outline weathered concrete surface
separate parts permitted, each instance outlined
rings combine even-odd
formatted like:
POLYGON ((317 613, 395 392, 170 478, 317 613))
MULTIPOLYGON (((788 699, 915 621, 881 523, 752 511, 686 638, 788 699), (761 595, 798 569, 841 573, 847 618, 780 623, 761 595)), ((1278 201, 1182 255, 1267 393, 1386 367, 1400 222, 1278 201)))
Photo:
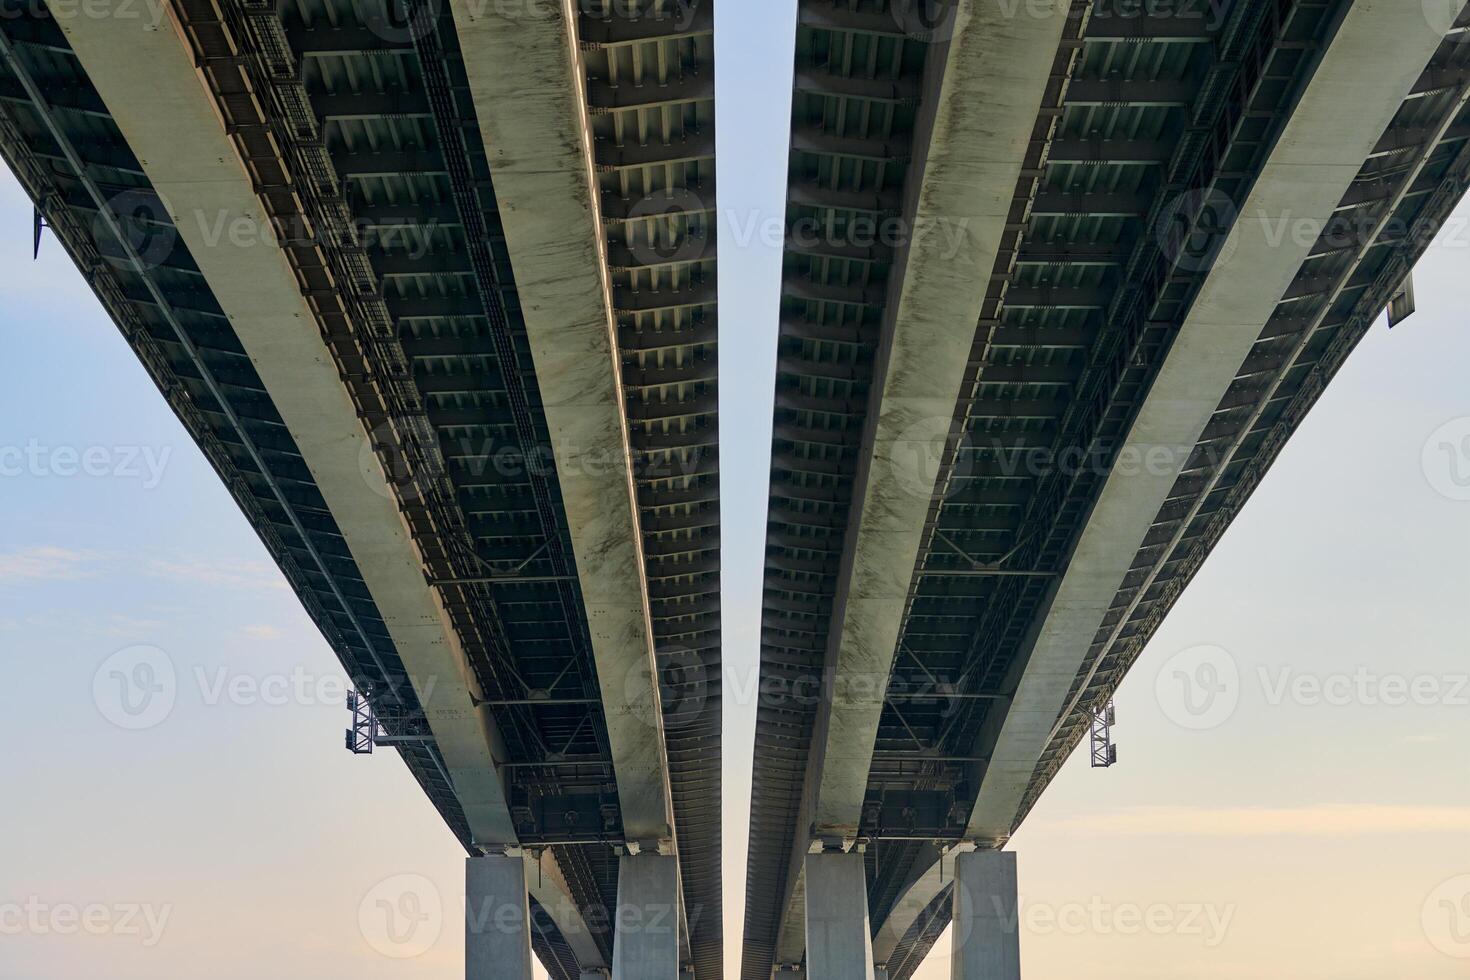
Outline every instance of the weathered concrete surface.
POLYGON ((956 863, 951 936, 951 980, 1020 980, 1019 907, 1016 854, 1008 851, 978 851, 960 855, 956 863))
POLYGON ((1169 463, 1111 471, 1074 552, 1030 640, 1025 670, 998 736, 966 833, 973 839, 1005 840, 1012 833, 1023 797, 1094 637, 1148 530, 1210 418, 1312 246, 1316 235, 1282 234, 1282 229, 1304 220, 1317 229, 1325 224, 1442 40, 1417 13, 1408 16, 1397 0, 1358 0, 1350 8, 1258 179, 1185 321, 1129 433, 1126 444, 1146 452, 1150 447, 1183 447, 1168 454, 1169 463))
MULTIPOLYGON (((906 196, 905 214, 914 215, 914 235, 897 257, 875 381, 879 394, 865 433, 865 452, 854 490, 858 524, 849 530, 827 654, 830 689, 816 722, 802 824, 822 837, 849 838, 857 831, 879 723, 909 587, 938 471, 936 445, 949 430, 992 269, 1047 81, 1065 25, 1067 5, 1059 2, 1037 16, 1010 16, 1004 4, 979 3, 960 15, 952 42, 931 49, 919 130, 933 133, 928 145, 917 151, 906 196)), ((803 943, 801 854, 796 855, 777 948, 776 962, 799 962, 803 943)))
POLYGON ((892 956, 909 927, 954 877, 954 857, 944 860, 944 852, 935 844, 925 844, 915 860, 914 867, 922 870, 905 885, 898 899, 873 939, 873 956, 875 964, 886 964, 892 956))
POLYGON ((590 134, 569 6, 559 3, 484 4, 470 0, 451 0, 451 8, 489 161, 545 410, 592 639, 627 838, 649 842, 672 838, 672 816, 643 559, 614 334, 615 327, 591 163, 590 134))
POLYGON ((550 918, 574 954, 581 969, 588 972, 606 969, 608 964, 586 922, 571 896, 569 887, 558 863, 550 852, 534 856, 528 854, 524 856, 526 889, 550 918))
POLYGON ((855 851, 850 853, 822 853, 809 855, 806 860, 806 977, 810 980, 875 980, 863 855, 855 851))
MULTIPOLYGON (((122 15, 61 18, 60 25, 139 160, 264 383, 333 514, 417 692, 476 841, 514 844, 515 834, 495 760, 503 751, 491 711, 474 704, 475 682, 441 599, 425 580, 423 562, 370 445, 365 430, 284 252, 264 233, 270 223, 194 65, 192 55, 171 17, 153 27, 139 17, 122 15), (262 232, 255 235, 214 234, 243 220, 262 232)), ((106 7, 121 10, 128 0, 104 0, 106 7)))
POLYGON ((520 856, 495 855, 469 858, 466 863, 465 980, 532 980, 531 926, 527 890, 526 864, 520 856))
POLYGON ((635 855, 625 855, 620 859, 616 923, 611 980, 678 980, 680 964, 680 926, 678 866, 675 857, 645 852, 635 855))

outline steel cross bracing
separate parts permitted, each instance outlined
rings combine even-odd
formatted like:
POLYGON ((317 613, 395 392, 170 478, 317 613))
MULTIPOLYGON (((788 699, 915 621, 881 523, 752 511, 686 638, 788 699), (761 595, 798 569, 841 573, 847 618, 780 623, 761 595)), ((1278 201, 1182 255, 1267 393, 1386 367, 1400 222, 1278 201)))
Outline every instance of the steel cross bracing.
MULTIPOLYGON (((1002 706, 1009 658, 1075 535, 1096 483, 1088 469, 1031 473, 1017 459, 1076 447, 1105 464, 1222 238, 1209 222, 1241 202, 1342 4, 1241 2, 1169 20, 1129 14, 1124 5, 1079 3, 1053 77, 1056 109, 1044 104, 977 335, 966 389, 946 451, 877 745, 865 817, 872 917, 878 929, 929 836, 959 837, 986 748, 974 743, 988 713, 1002 706), (1155 230, 1176 221, 1190 229, 1180 250, 1155 230)), ((1163 611, 1188 577, 1150 591, 1124 629, 1119 626, 1175 531, 1197 564, 1264 467, 1242 468, 1238 449, 1278 448, 1342 358, 1399 283, 1432 228, 1464 190, 1454 156, 1468 132, 1456 105, 1458 46, 1446 43, 1344 200, 1346 213, 1398 219, 1360 241, 1314 252, 1242 372, 1139 558, 1093 655, 1113 635, 1135 653, 1163 611), (1224 473, 1210 501, 1237 496, 1228 513, 1200 506, 1200 522, 1215 517, 1213 538, 1178 529, 1213 473, 1224 473), (1301 331, 1302 306, 1335 297, 1336 314, 1301 331), (1200 468, 1237 442, 1217 471, 1200 468), (1289 390, 1304 378, 1309 394, 1292 399, 1289 390)), ((784 283, 762 670, 775 679, 819 665, 846 519, 856 421, 864 414, 874 328, 860 314, 884 302, 887 250, 792 240, 784 283)), ((853 93, 905 102, 918 88, 892 79, 835 82, 826 94, 806 58, 846 25, 865 42, 901 36, 884 4, 812 2, 801 5, 791 193, 794 209, 812 203, 822 221, 893 213, 901 197, 888 185, 845 185, 848 174, 888 173, 913 151, 887 132, 865 146, 842 128, 880 116, 853 93), (804 118, 806 91, 830 100, 804 118)), ((763 700, 757 737, 757 799, 752 830, 745 977, 764 977, 776 939, 763 917, 791 884, 778 854, 790 841, 813 712, 810 704, 763 700)), ((1085 696, 1075 696, 1028 795, 1027 808, 1086 728, 1087 710, 1107 697, 1129 660, 1084 670, 1085 696)), ((891 977, 909 976, 949 919, 942 894, 900 941, 888 963, 891 977)), ((1324 244, 1363 224, 1345 217, 1324 244)))
MULTIPOLYGON (((1191 113, 1174 106, 1072 106, 1067 85, 1057 139, 1097 139, 1103 146, 1141 134, 1172 146, 1173 156, 1159 163, 1049 164, 1044 183, 1077 196, 1076 213, 1063 217, 1031 212, 1020 228, 1015 265, 997 272, 1002 283, 977 333, 971 393, 960 405, 964 433, 943 469, 930 519, 930 541, 901 641, 916 662, 965 691, 1004 694, 998 687, 1049 583, 1043 579, 945 580, 944 570, 965 568, 968 559, 995 560, 1006 554, 1015 567, 1057 570, 1100 479, 1102 466, 1025 468, 1017 459, 1060 460, 1074 446, 1080 461, 1108 459, 1200 280, 1188 254, 1167 255, 1153 228, 1181 201, 1240 200, 1310 52, 1283 5, 1234 4, 1216 45, 1175 38, 1122 42, 1083 31, 1082 55, 1072 69, 1078 77, 1118 77, 1121 92, 1131 74, 1174 77, 1200 93, 1191 113), (1087 209, 1090 195, 1125 186, 1150 202, 1143 214, 1094 214, 1087 209), (1106 299, 1086 308, 1046 304, 1048 289, 1094 283, 1106 299), (1043 396, 1052 410, 1007 414, 1006 397, 1043 396), (1270 37, 1293 40, 1268 67, 1273 46, 1250 45, 1261 22, 1270 37), (1008 299, 1018 283, 1044 298, 1017 306, 1008 299), (1097 252, 1115 246, 1114 257, 1100 261, 1097 252), (1265 102, 1246 108, 1258 92, 1265 102), (1032 249, 1045 254, 1028 262, 1032 249)), ((995 702, 973 700, 923 719, 934 749, 984 756, 972 743, 995 702)), ((973 765, 930 769, 931 778, 960 790, 952 829, 959 833, 975 774, 973 765)), ((1322 24, 1322 9, 1301 7, 1312 28, 1322 24)), ((1108 24, 1107 11, 1091 11, 1091 24, 1108 24)), ((1211 217, 1196 205, 1190 222, 1211 217)), ((906 869, 880 870, 880 880, 906 869)))
POLYGON ((689 951, 698 977, 719 976, 723 970, 721 803, 721 664, 718 406, 714 0, 580 0, 578 30, 614 315, 655 651, 657 658, 684 905, 689 912, 689 951))
MULTIPOLYGON (((208 293, 198 290, 192 258, 175 242, 166 212, 143 178, 138 165, 104 115, 54 23, 32 11, 6 16, 1 41, 6 105, 0 109, 0 149, 129 342, 176 413, 220 475, 360 688, 372 691, 394 719, 388 729, 402 735, 415 731, 420 710, 389 637, 333 522, 261 385, 208 293), (80 94, 71 102, 86 108, 60 111, 47 95, 53 92, 80 94)), ((437 750, 431 745, 404 745, 400 750, 413 773, 460 839, 468 841, 468 830, 437 750)))
POLYGON ((881 221, 898 217, 919 110, 917 104, 930 44, 906 35, 889 9, 801 0, 798 12, 786 256, 783 262, 771 488, 761 642, 762 686, 791 685, 792 697, 763 696, 758 709, 742 973, 743 980, 767 980, 776 959, 783 910, 796 899, 797 853, 803 850, 802 801, 817 705, 796 693, 804 680, 821 675, 825 651, 888 279, 893 256, 877 235, 881 221))
MULTIPOLYGON (((393 648, 325 509, 258 380, 224 325, 224 318, 197 280, 197 271, 183 246, 174 244, 166 216, 129 153, 114 150, 101 165, 91 162, 91 146, 72 132, 115 146, 124 145, 111 126, 53 112, 41 92, 66 88, 53 82, 60 75, 78 92, 87 85, 54 24, 43 18, 7 20, 4 48, 8 70, 28 82, 37 71, 46 79, 31 86, 37 95, 21 113, 20 124, 7 115, 5 154, 78 264, 89 272, 93 285, 186 425, 200 442, 359 684, 391 710, 390 730, 411 732, 417 708, 400 666, 381 680, 359 666, 365 657, 341 631, 346 619, 367 647, 393 648), (324 590, 339 598, 348 595, 338 611, 316 598, 324 590), (71 216, 92 204, 91 226, 71 216), (133 242, 140 234, 148 257, 139 260, 133 242), (316 568, 301 572, 301 555, 310 556, 316 568), (283 523, 300 537, 294 544, 279 528, 283 523), (43 125, 40 131, 28 126, 32 117, 43 125), (27 39, 13 44, 12 33, 27 39)), ((432 745, 403 748, 405 759, 462 840, 470 840, 452 788, 432 745)))
MULTIPOLYGON (((337 282, 362 283, 356 290, 335 290, 325 276, 323 305, 346 300, 338 355, 348 365, 365 360, 366 375, 345 374, 360 384, 358 396, 386 470, 398 480, 402 507, 429 562, 428 573, 434 579, 464 577, 531 559, 548 561, 553 576, 565 572, 555 561, 562 548, 538 467, 520 467, 540 502, 531 523, 502 545, 506 528, 471 524, 442 454, 443 438, 425 401, 412 348, 381 297, 371 249, 355 248, 351 187, 340 193, 332 154, 358 134, 329 123, 317 134, 310 85, 317 78, 308 64, 298 77, 284 24, 270 7, 251 16, 240 9, 189 4, 186 22, 202 52, 206 74, 227 109, 252 111, 256 104, 231 98, 249 89, 271 92, 288 124, 275 130, 276 140, 303 159, 305 173, 289 184, 318 191, 284 199, 287 208, 303 197, 312 210, 287 225, 327 229, 333 240, 309 242, 308 259, 322 252, 338 262, 337 282), (365 350, 353 348, 353 327, 367 326, 365 350), (242 65, 235 57, 238 49, 254 55, 242 65), (220 61, 217 69, 210 61, 211 44, 220 61)), ((497 713, 511 753, 511 806, 522 844, 617 835, 616 809, 600 718, 593 709, 525 703, 497 713), (570 827, 542 822, 565 813, 586 813, 591 818, 570 827), (579 760, 578 769, 523 767, 520 762, 579 760)), ((469 652, 485 699, 509 700, 535 690, 526 679, 535 676, 525 654, 534 641, 565 643, 554 677, 578 683, 571 690, 588 693, 584 614, 562 593, 543 625, 517 627, 503 616, 504 600, 484 584, 446 589, 445 601, 469 652)), ((469 367, 476 388, 488 381, 506 393, 514 424, 505 443, 493 447, 528 461, 547 441, 536 438, 525 415, 520 364, 507 358, 496 292, 466 290, 457 282, 458 314, 488 316, 492 344, 470 344, 459 364, 469 367)), ((604 907, 616 899, 612 857, 571 846, 553 849, 582 908, 604 907)), ((277 164, 273 143, 242 147, 264 169, 277 164)), ((482 457, 492 451, 489 443, 471 448, 482 457)), ((393 193, 393 176, 377 177, 393 193)), ((606 956, 611 937, 599 935, 606 956)), ((361 118, 356 125, 369 129, 373 120, 361 118)))
MULTIPOLYGON (((1352 215, 1326 231, 1319 251, 1338 255, 1340 263, 1329 276, 1314 267, 1318 253, 1305 265, 1231 390, 1151 533, 1099 637, 1099 646, 1123 634, 1134 657, 1188 578, 1185 574, 1170 582, 1170 590, 1149 593, 1153 569, 1177 561, 1181 541, 1196 568, 1269 462, 1358 337, 1377 316, 1427 240, 1465 190, 1459 166, 1462 98, 1454 71, 1458 45, 1447 41, 1346 197, 1339 213, 1352 215), (1250 480, 1237 489, 1231 508, 1220 512, 1205 503, 1211 494, 1210 479, 1240 464, 1239 447, 1251 448, 1259 440, 1271 448, 1256 461, 1250 480), (1343 337, 1312 336, 1339 325, 1304 319, 1301 304, 1343 286, 1352 290, 1339 311, 1357 318, 1343 337), (1262 376, 1286 383, 1306 382, 1305 394, 1291 400, 1285 413, 1274 381, 1263 386, 1262 376), (1123 611, 1134 607, 1146 592, 1151 622, 1129 623, 1128 633, 1122 633, 1123 611), (1212 536, 1179 527, 1193 521, 1192 509, 1213 518, 1212 536), (1330 248, 1328 243, 1341 241, 1345 229, 1356 233, 1351 245, 1330 248), (1353 214, 1365 206, 1375 209, 1366 224, 1353 214), (1395 176, 1386 189, 1378 174, 1386 170, 1395 176), (1372 262, 1360 262, 1371 248, 1380 250, 1372 262), (1402 211, 1403 201, 1424 202, 1402 211), (1361 193, 1365 184, 1377 193, 1361 193), (1406 156, 1420 158, 1406 166, 1406 156), (1380 233, 1397 225, 1386 238, 1380 233), (1438 100, 1426 110, 1426 99, 1438 100)), ((1100 671, 1092 666, 1079 679, 1087 695, 1072 697, 1073 710, 1059 719, 1057 734, 1034 779, 1018 822, 1086 730, 1089 709, 1108 698, 1132 657, 1115 665, 1107 683, 1089 684, 1100 671)), ((914 966, 947 921, 947 906, 936 905, 939 915, 910 933, 904 955, 914 966)), ((1257 28, 1289 44, 1300 44, 1301 36, 1287 33, 1291 23, 1284 8, 1257 28)), ((1264 71, 1256 94, 1274 80, 1264 71)), ((1204 236, 1205 250, 1218 243, 1218 236, 1204 236)), ((908 975, 913 965, 892 975, 908 975)))
MULTIPOLYGON (((1207 431, 1190 468, 1180 478, 1092 650, 1068 702, 1079 707, 1108 699, 1165 615, 1349 353, 1377 319, 1465 191, 1470 173, 1470 61, 1462 50, 1470 18, 1464 14, 1368 161, 1283 300, 1207 431)), ((1078 739, 1076 710, 1060 718, 1026 806, 1032 805, 1078 739)))
MULTIPOLYGON (((526 842, 618 840, 617 807, 589 665, 579 656, 582 614, 566 568, 555 565, 559 528, 547 526, 546 499, 556 508, 555 473, 538 453, 549 439, 506 410, 506 395, 528 368, 502 369, 512 358, 528 365, 492 192, 471 114, 466 163, 445 159, 441 117, 462 105, 463 72, 447 18, 434 32, 445 57, 428 80, 409 40, 390 40, 360 21, 355 8, 306 2, 284 9, 196 4, 180 8, 218 98, 238 115, 237 77, 260 94, 274 117, 233 119, 245 156, 264 170, 294 167, 310 214, 273 213, 328 319, 338 303, 336 337, 350 377, 372 376, 388 389, 365 399, 386 470, 394 477, 431 557, 429 574, 442 585, 513 752, 506 764, 526 842), (511 348, 484 337, 484 319, 505 307, 511 348), (249 141, 270 129, 288 159, 275 160, 249 141), (228 37, 246 56, 211 63, 210 46, 228 37), (368 326, 357 350, 339 343, 359 319, 368 326), (548 488, 534 507, 526 490, 537 481, 548 488)), ((718 734, 718 536, 712 521, 717 473, 712 450, 692 460, 679 446, 706 447, 714 432, 712 248, 692 268, 709 287, 679 312, 635 302, 623 324, 626 356, 655 368, 635 416, 649 434, 641 452, 684 454, 673 468, 646 467, 639 481, 648 512, 650 578, 659 580, 665 634, 693 655, 663 646, 676 668, 664 700, 691 720, 677 778, 688 773, 681 830, 718 837, 718 756, 707 747, 718 734), (687 710, 694 693, 678 681, 702 671, 697 695, 713 714, 687 710)), ((126 324, 161 312, 184 318, 193 337, 202 337, 200 377, 217 380, 226 419, 250 430, 210 456, 227 480, 238 487, 241 447, 261 446, 260 481, 280 485, 278 505, 295 523, 305 547, 271 544, 276 531, 259 513, 259 488, 237 496, 340 653, 347 619, 376 619, 360 582, 336 613, 323 612, 294 563, 318 550, 332 523, 282 425, 184 249, 179 246, 152 275, 166 284, 164 298, 126 272, 97 271, 93 281, 186 422, 196 400, 213 427, 214 405, 166 376, 147 346, 177 340, 146 319, 138 331, 126 324)), ((169 220, 51 20, 33 14, 5 22, 30 57, 65 60, 64 80, 45 80, 87 155, 84 164, 148 195, 139 221, 166 234, 169 220)), ((661 15, 626 21, 590 9, 582 20, 589 51, 600 45, 652 61, 688 48, 685 69, 710 81, 710 10, 684 20, 661 15)), ((569 887, 583 908, 615 904, 616 861, 610 850, 580 844, 554 847, 569 887)), ((429 746, 403 751, 465 844, 470 842, 446 777, 423 769, 437 758, 429 746)), ((64 194, 40 178, 27 185, 63 239, 87 220, 68 222, 64 194)), ((658 169, 685 167, 689 185, 713 198, 710 167, 649 152, 645 179, 656 189, 658 169)), ((6 140, 6 155, 43 154, 31 171, 59 170, 66 157, 51 141, 28 134, 6 140)), ((625 187, 606 201, 610 221, 640 222, 659 233, 682 218, 639 214, 625 187)), ((336 587, 352 563, 338 540, 309 588, 336 587)), ((693 862, 699 887, 718 896, 718 846, 693 862)), ((705 909, 702 956, 718 955, 719 912, 705 909)), ((355 660, 365 660, 374 643, 393 649, 380 623, 370 622, 355 660)), ((7 107, 30 103, 23 86, 6 77, 0 95, 7 107)), ((567 951, 543 934, 537 948, 571 972, 567 951)), ((415 725, 413 706, 383 713, 385 724, 415 725)), ((639 266, 623 236, 612 233, 609 251, 623 247, 622 269, 639 266)), ((634 98, 602 108, 639 113, 663 110, 634 98)), ((526 378, 525 412, 538 413, 534 383, 526 378)), ((708 117, 711 91, 700 91, 692 109, 708 117)), ((66 242, 75 255, 88 244, 83 233, 66 242)), ((189 425, 208 452, 213 434, 189 425)), ((363 685, 387 696, 387 681, 363 685)))
MULTIPOLYGON (((130 154, 114 152, 103 165, 79 148, 48 92, 81 93, 81 98, 61 98, 61 107, 102 117, 101 102, 81 85, 65 44, 50 22, 7 19, 12 30, 0 34, 5 108, 0 110, 0 150, 76 263, 88 272, 92 287, 253 524, 359 686, 374 693, 401 716, 415 713, 414 698, 384 632, 318 495, 291 469, 295 451, 246 366, 232 361, 230 342, 211 321, 224 318, 202 298, 195 309, 170 303, 179 279, 193 272, 191 261, 167 239, 168 223, 130 154), (57 72, 71 79, 70 88, 38 80, 38 72, 57 72), (107 181, 91 175, 98 167, 111 172, 107 181)), ((446 807, 446 818, 462 834, 438 755, 431 749, 406 755, 417 776, 446 807)))
MULTIPOLYGON (((1258 37, 1275 38, 1279 46, 1261 47, 1254 48, 1261 54, 1253 54, 1244 59, 1245 67, 1244 78, 1232 79, 1237 91, 1250 94, 1250 109, 1260 112, 1263 108, 1261 97, 1274 98, 1278 107, 1282 102, 1282 97, 1292 93, 1288 84, 1283 87, 1282 66, 1294 62, 1301 66, 1301 54, 1289 54, 1282 51, 1301 50, 1301 43, 1305 40, 1301 24, 1316 24, 1319 32, 1322 27, 1323 10, 1307 6, 1292 7, 1292 4, 1278 4, 1273 10, 1257 4, 1252 8, 1242 4, 1235 9, 1232 20, 1225 24, 1226 31, 1235 31, 1236 41, 1249 40, 1251 36, 1243 31, 1258 31, 1258 37), (1251 80, 1252 67, 1258 77, 1251 80)), ((1015 644, 1017 634, 1027 626, 1025 616, 1017 622, 1017 617, 1005 617, 999 611, 1010 611, 1017 599, 1022 597, 1026 583, 1003 583, 1014 595, 997 602, 997 598, 991 598, 991 623, 986 631, 981 633, 983 645, 973 650, 970 656, 970 663, 977 663, 992 670, 991 677, 1000 677, 1000 670, 1004 670, 1005 661, 996 654, 1003 655, 1007 639, 1003 633, 1005 620, 1012 622, 1010 643, 1015 644), (985 657, 986 648, 992 653, 985 657)), ((1211 147, 1216 153, 1216 160, 1205 158, 1205 162, 1218 172, 1224 168, 1219 163, 1226 159, 1225 153, 1220 153, 1220 147, 1239 155, 1242 150, 1232 150, 1233 145, 1253 145, 1258 150, 1269 135, 1263 138, 1256 134, 1252 141, 1251 126, 1245 115, 1237 109, 1223 118, 1223 123, 1239 133, 1228 144, 1224 141, 1211 147)), ((911 943, 910 953, 916 951, 921 955, 913 959, 914 965, 948 920, 947 907, 940 906, 938 917, 932 918, 918 934, 911 934, 907 941, 911 943)), ((978 732, 984 718, 976 718, 958 726, 939 727, 939 732, 978 732)), ((1071 748, 1085 731, 1086 715, 1080 714, 1073 719, 1077 724, 1069 733, 1070 741, 1066 743, 1066 750, 1071 748)), ((1145 323, 1157 323, 1164 326, 1169 322, 1169 309, 1160 310, 1156 308, 1146 314, 1145 323)), ((1237 179, 1234 186, 1224 185, 1227 197, 1219 198, 1239 205, 1241 198, 1242 182, 1237 179)), ((1188 152, 1198 154, 1198 128, 1195 132, 1195 145, 1191 148, 1191 138, 1188 134, 1180 147, 1180 159, 1188 160, 1188 152)), ((1211 106, 1211 81, 1205 81, 1201 88, 1201 99, 1196 113, 1211 106)), ((1201 247, 1206 249, 1217 246, 1219 235, 1204 235, 1201 247)), ((1100 147, 1101 160, 1113 156, 1130 156, 1108 150, 1105 138, 1100 147)), ((1238 172, 1250 173, 1250 167, 1241 165, 1241 157, 1236 156, 1229 168, 1238 172)), ((1176 193, 1185 188, 1203 188, 1211 185, 1190 182, 1181 186, 1175 183, 1176 193)), ((1220 39, 1220 50, 1227 54, 1231 35, 1224 33, 1220 39)), ((1132 352, 1126 360, 1120 359, 1121 364, 1139 364, 1138 354, 1132 352)), ((1206 190, 1194 200, 1203 201, 1211 200, 1214 192, 1206 190)), ((1084 407, 1094 404, 1108 404, 1079 397, 1078 401, 1084 407)), ((1031 799, 1040 792, 1046 781, 1042 780, 1037 785, 1033 785, 1031 799)), ((973 734, 966 738, 961 734, 961 745, 972 746, 973 734)), ((904 874, 904 867, 890 869, 888 874, 904 874)), ((984 704, 969 709, 977 714, 986 709, 984 704)), ((1216 61, 1229 66, 1229 56, 1225 55, 1216 61)), ((973 746, 972 751, 983 755, 983 746, 973 746)), ((1082 708, 1091 708, 1095 701, 1088 701, 1082 708)), ((1161 289, 1157 294, 1166 299, 1168 294, 1161 289)), ((1054 761, 1058 765, 1065 754, 1060 754, 1054 761)), ((1210 69, 1218 79, 1220 69, 1210 69)), ((893 976, 907 976, 906 970, 893 976)), ((930 663, 931 669, 938 669, 937 664, 930 663)), ((1181 306, 1174 306, 1174 310, 1181 310, 1181 306)), ((986 359, 985 364, 991 363, 991 359, 986 359)), ((1041 560, 1038 556, 1031 561, 1041 560)), ((1270 113, 1262 113, 1269 118, 1270 113)))

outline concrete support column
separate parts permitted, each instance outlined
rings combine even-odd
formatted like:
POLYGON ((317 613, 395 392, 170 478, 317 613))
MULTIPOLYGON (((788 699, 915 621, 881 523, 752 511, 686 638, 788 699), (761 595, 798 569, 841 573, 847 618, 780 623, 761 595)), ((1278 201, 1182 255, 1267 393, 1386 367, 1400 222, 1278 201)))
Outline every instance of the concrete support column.
POLYGON ((844 853, 829 852, 808 855, 805 860, 806 980, 875 980, 867 898, 867 889, 863 856, 859 852, 844 853))
POLYGON ((532 980, 532 958, 529 906, 524 860, 519 854, 512 856, 500 855, 468 858, 466 866, 466 980, 532 980))
POLYGON ((960 855, 956 863, 953 903, 952 958, 952 980, 1020 980, 1019 937, 1019 909, 1016 856, 1014 852, 994 851, 977 851, 960 855))
POLYGON ((635 855, 625 854, 620 860, 612 974, 611 980, 679 980, 680 965, 678 868, 675 856, 644 852, 635 855))

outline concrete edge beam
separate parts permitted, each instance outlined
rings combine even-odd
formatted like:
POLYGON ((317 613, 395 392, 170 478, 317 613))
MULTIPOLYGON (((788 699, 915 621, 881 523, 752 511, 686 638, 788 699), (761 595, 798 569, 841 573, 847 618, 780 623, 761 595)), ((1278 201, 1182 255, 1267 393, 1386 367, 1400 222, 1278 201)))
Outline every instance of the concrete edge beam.
POLYGON ((550 851, 533 856, 529 853, 524 856, 526 881, 528 893, 546 913, 576 957, 580 969, 587 973, 608 969, 608 964, 580 909, 576 905, 558 861, 550 851))
POLYGON ((671 796, 647 596, 646 573, 636 506, 611 296, 593 173, 590 126, 571 7, 565 3, 504 10, 467 0, 452 0, 451 7, 491 170, 550 435, 591 635, 626 836, 631 840, 662 841, 673 837, 671 796))
POLYGON ((270 240, 268 216, 220 119, 213 98, 195 69, 193 54, 171 14, 158 25, 119 15, 65 18, 59 24, 139 160, 269 392, 333 514, 415 688, 476 841, 514 844, 515 832, 495 758, 503 751, 492 713, 475 705, 473 674, 440 597, 425 581, 422 558, 377 461, 365 429, 284 251, 270 240), (262 230, 258 237, 211 236, 209 230, 242 221, 262 230))
POLYGON ((1148 530, 1210 418, 1311 249, 1307 236, 1279 235, 1282 222, 1308 220, 1324 225, 1395 116, 1442 40, 1421 17, 1406 18, 1396 0, 1357 0, 1347 11, 1263 169, 1183 325, 1129 433, 1129 446, 1184 448, 1169 455, 1172 465, 1110 472, 1066 570, 1052 592, 1022 657, 1027 665, 997 737, 967 829, 971 839, 1005 840, 1014 831, 1022 800, 1090 646, 1148 530))
MULTIPOLYGON (((805 812, 816 835, 848 839, 857 833, 886 687, 937 475, 939 452, 950 428, 990 278, 1028 146, 1066 24, 1068 4, 1057 3, 1044 16, 1013 17, 995 4, 976 4, 956 22, 954 39, 933 49, 922 105, 931 138, 917 153, 904 213, 913 215, 913 234, 899 255, 875 381, 880 394, 869 419, 854 497, 859 504, 834 608, 827 660, 831 687, 821 706, 814 733, 812 758, 819 761, 807 786, 805 812)), ((801 866, 793 855, 793 881, 778 933, 776 962, 798 962, 802 937, 801 866)))
POLYGON ((944 851, 936 844, 924 844, 913 865, 918 871, 903 888, 889 913, 877 929, 873 939, 873 957, 876 964, 886 964, 894 954, 908 929, 954 877, 953 859, 946 868, 944 851))

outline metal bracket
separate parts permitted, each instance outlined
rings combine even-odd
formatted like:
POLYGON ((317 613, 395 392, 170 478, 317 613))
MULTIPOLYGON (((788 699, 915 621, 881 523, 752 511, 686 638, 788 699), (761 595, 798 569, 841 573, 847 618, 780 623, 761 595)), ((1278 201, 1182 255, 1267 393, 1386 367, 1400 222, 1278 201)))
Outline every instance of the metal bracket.
POLYGON ((1117 763, 1117 750, 1112 738, 1112 728, 1115 723, 1115 711, 1114 704, 1110 699, 1101 707, 1096 707, 1091 710, 1091 744, 1090 763, 1092 768, 1109 768, 1117 763))

